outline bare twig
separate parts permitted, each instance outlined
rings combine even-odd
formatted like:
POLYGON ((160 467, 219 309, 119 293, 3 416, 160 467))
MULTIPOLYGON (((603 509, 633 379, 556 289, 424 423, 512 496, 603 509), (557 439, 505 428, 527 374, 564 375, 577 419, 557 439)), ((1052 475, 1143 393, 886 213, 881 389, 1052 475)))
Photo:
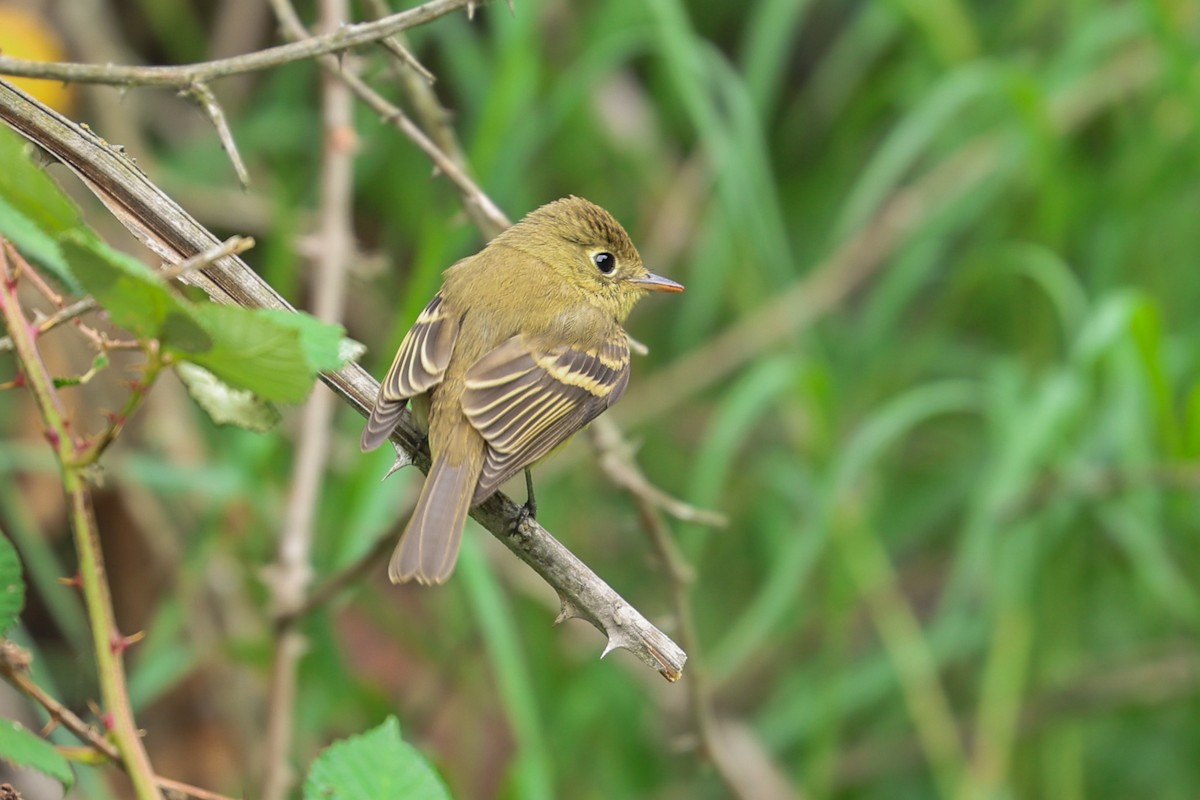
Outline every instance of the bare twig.
POLYGON ((0 56, 0 74, 51 79, 65 81, 130 86, 151 86, 184 89, 198 82, 205 83, 222 77, 271 68, 325 54, 339 53, 362 45, 380 41, 404 30, 424 24, 463 7, 473 5, 477 0, 431 0, 423 5, 371 22, 345 26, 324 35, 231 58, 180 66, 136 66, 41 62, 0 56))
MULTIPOLYGON (((129 45, 121 26, 121 14, 114 14, 109 0, 73 0, 68 3, 58 3, 53 7, 54 19, 62 25, 61 31, 70 43, 69 52, 82 61, 100 64, 135 63, 138 55, 129 45)), ((122 142, 130 151, 142 154, 145 161, 149 156, 144 130, 146 121, 149 117, 147 98, 136 96, 122 97, 119 103, 112 102, 112 93, 98 84, 75 87, 86 101, 89 118, 97 129, 103 130, 113 141, 122 142)))
POLYGON ((116 746, 34 682, 28 672, 31 656, 17 645, 7 640, 0 640, 0 675, 13 686, 43 707, 56 722, 60 723, 78 738, 87 743, 112 761, 120 764, 120 753, 116 746))
POLYGON ((81 442, 76 448, 70 466, 77 468, 85 467, 95 464, 124 428, 128 420, 145 399, 148 390, 167 361, 157 342, 152 340, 144 344, 134 343, 145 353, 146 358, 141 377, 134 382, 128 398, 120 411, 109 415, 109 420, 103 431, 88 443, 81 442))
MULTIPOLYGON (((365 103, 380 115, 383 121, 395 126, 419 147, 434 164, 436 169, 446 176, 460 192, 466 209, 480 226, 486 238, 491 238, 512 224, 506 216, 467 174, 464 168, 437 145, 398 107, 391 103, 354 74, 342 71, 340 62, 334 57, 321 57, 316 60, 325 70, 339 78, 365 103)), ((308 34, 288 0, 269 0, 285 29, 285 34, 293 38, 302 38, 308 34)))
POLYGON ((203 81, 194 81, 179 93, 193 100, 199 105, 215 128, 222 146, 229 157, 240 185, 244 189, 248 187, 250 182, 248 171, 237 147, 223 111, 211 89, 203 81))
MULTIPOLYGON (((442 156, 430 155, 436 167, 444 172, 443 164, 448 161, 461 170, 465 179, 454 181, 464 201, 463 207, 483 236, 489 240, 512 223, 507 218, 469 176, 466 158, 452 124, 452 113, 442 105, 434 90, 432 82, 423 80, 414 71, 400 67, 396 71, 399 82, 420 123, 420 130, 442 156)), ((378 10, 387 9, 382 0, 371 0, 378 10)), ((377 107, 385 119, 398 118, 377 107)), ((413 141, 426 152, 431 153, 418 138, 413 141)), ((408 133, 406 127, 399 125, 402 132, 408 133)))
MULTIPOLYGON (((397 35, 382 40, 381 43, 387 50, 393 54, 402 66, 402 71, 411 71, 420 76, 427 85, 435 83, 435 75, 421 64, 405 45, 401 36, 397 35)), ((384 0, 367 0, 367 6, 373 16, 377 19, 383 19, 392 12, 384 0)))
MULTIPOLYGON (((174 280, 187 272, 208 266, 225 256, 242 253, 254 246, 254 240, 250 237, 234 236, 215 247, 193 257, 178 265, 162 269, 160 273, 166 281, 174 280)), ((39 336, 99 308, 93 297, 85 297, 39 320, 34 327, 39 336)), ((12 350, 13 344, 9 336, 0 337, 0 351, 12 350)), ((108 349, 114 349, 113 343, 109 342, 108 349)), ((36 275, 36 271, 31 271, 29 275, 36 275)))
MULTIPOLYGON (((93 298, 87 297, 60 309, 52 314, 41 319, 34 326, 38 337, 64 324, 80 317, 98 308, 93 298)), ((13 342, 10 336, 2 336, 0 340, 0 351, 8 351, 13 349, 13 342)))
POLYGON ((251 237, 233 236, 216 246, 208 249, 174 266, 163 266, 158 273, 168 282, 175 280, 190 272, 203 269, 212 265, 224 257, 241 254, 254 247, 256 241, 251 237))
MULTIPOLYGON (((718 718, 713 707, 711 688, 702 663, 692 667, 687 682, 688 704, 693 726, 705 753, 729 792, 740 800, 795 800, 799 796, 770 758, 762 745, 745 726, 718 718)), ((658 493, 644 490, 648 484, 635 465, 628 458, 628 449, 615 429, 596 439, 601 465, 609 479, 630 492, 645 529, 666 571, 681 642, 695 660, 699 647, 690 594, 693 571, 676 547, 667 524, 661 515, 662 505, 658 493)))
POLYGON ((417 60, 413 54, 407 49, 397 35, 383 40, 382 45, 405 65, 429 83, 433 83, 435 79, 433 74, 417 60))
POLYGON ((662 510, 681 521, 722 528, 728 524, 728 518, 719 512, 698 508, 668 494, 647 479, 632 457, 632 448, 622 435, 621 430, 607 419, 598 419, 588 428, 602 468, 611 481, 632 494, 643 498, 653 506, 662 510))
POLYGON ((380 536, 372 547, 356 560, 327 578, 309 593, 302 604, 291 611, 282 613, 275 619, 278 626, 290 625, 318 609, 323 607, 348 586, 364 577, 379 564, 384 562, 385 558, 392 550, 403 529, 402 525, 396 525, 389 531, 380 536))

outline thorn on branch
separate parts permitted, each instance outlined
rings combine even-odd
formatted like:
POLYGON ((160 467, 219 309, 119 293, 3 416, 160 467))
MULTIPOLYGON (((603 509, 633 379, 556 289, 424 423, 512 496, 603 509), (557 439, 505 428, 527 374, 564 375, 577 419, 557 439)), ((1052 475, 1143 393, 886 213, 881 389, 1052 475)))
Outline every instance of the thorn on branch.
POLYGON ((145 631, 139 631, 128 636, 116 635, 110 640, 110 648, 113 653, 119 655, 123 653, 132 645, 143 639, 145 635, 145 631))
POLYGON ((0 641, 0 663, 18 672, 27 671, 32 663, 32 656, 29 651, 6 639, 0 641))
POLYGON ((559 592, 560 610, 554 621, 554 625, 559 625, 568 620, 574 618, 584 618, 577 606, 559 592))
POLYGON ((82 588, 82 575, 77 571, 73 576, 62 576, 57 579, 58 583, 63 586, 79 589, 82 588))

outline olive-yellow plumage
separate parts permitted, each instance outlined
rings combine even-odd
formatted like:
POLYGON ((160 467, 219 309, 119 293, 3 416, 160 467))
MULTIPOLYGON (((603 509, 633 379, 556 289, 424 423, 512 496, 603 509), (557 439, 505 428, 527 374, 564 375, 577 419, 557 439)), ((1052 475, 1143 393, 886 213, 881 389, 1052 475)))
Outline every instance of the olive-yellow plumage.
POLYGON ((389 436, 409 398, 419 398, 427 408, 432 465, 411 518, 390 563, 389 574, 394 582, 442 583, 455 565, 467 510, 491 496, 502 483, 549 452, 613 404, 624 391, 630 373, 628 340, 622 324, 635 304, 648 291, 682 292, 683 286, 648 272, 625 230, 607 211, 581 198, 570 197, 542 206, 491 241, 482 251, 446 269, 443 284, 404 339, 380 390, 360 443, 365 451, 375 448, 389 436))

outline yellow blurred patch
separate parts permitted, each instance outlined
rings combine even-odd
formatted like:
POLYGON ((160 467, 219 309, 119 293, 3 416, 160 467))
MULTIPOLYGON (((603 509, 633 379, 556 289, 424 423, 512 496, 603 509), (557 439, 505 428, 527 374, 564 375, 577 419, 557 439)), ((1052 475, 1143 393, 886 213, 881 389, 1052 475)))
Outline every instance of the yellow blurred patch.
MULTIPOLYGON (((6 56, 39 61, 62 61, 65 57, 65 48, 49 22, 37 14, 0 2, 0 53, 6 56)), ((56 81, 7 76, 2 77, 47 105, 62 112, 68 112, 73 102, 74 94, 71 86, 56 81)))

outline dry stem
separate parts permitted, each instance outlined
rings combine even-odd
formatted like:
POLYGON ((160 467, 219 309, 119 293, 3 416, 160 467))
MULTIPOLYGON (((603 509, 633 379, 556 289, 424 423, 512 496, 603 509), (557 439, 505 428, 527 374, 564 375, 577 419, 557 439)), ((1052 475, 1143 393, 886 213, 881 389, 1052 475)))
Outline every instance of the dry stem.
MULTIPOLYGON (((297 612, 304 604, 312 573, 310 562, 314 526, 313 518, 321 496, 321 480, 327 461, 334 408, 333 394, 315 390, 305 405, 285 518, 279 541, 278 559, 272 573, 271 590, 276 626, 276 648, 268 706, 268 721, 265 751, 264 800, 284 800, 293 782, 290 758, 298 665, 308 643, 297 625, 297 612)), ((352 212, 353 162, 356 140, 353 124, 353 97, 342 83, 326 75, 322 83, 324 115, 324 147, 321 174, 319 257, 316 265, 314 313, 322 321, 339 324, 343 315, 347 269, 353 255, 352 212)), ((349 10, 346 0, 321 0, 324 28, 333 29, 341 25, 349 10)))

